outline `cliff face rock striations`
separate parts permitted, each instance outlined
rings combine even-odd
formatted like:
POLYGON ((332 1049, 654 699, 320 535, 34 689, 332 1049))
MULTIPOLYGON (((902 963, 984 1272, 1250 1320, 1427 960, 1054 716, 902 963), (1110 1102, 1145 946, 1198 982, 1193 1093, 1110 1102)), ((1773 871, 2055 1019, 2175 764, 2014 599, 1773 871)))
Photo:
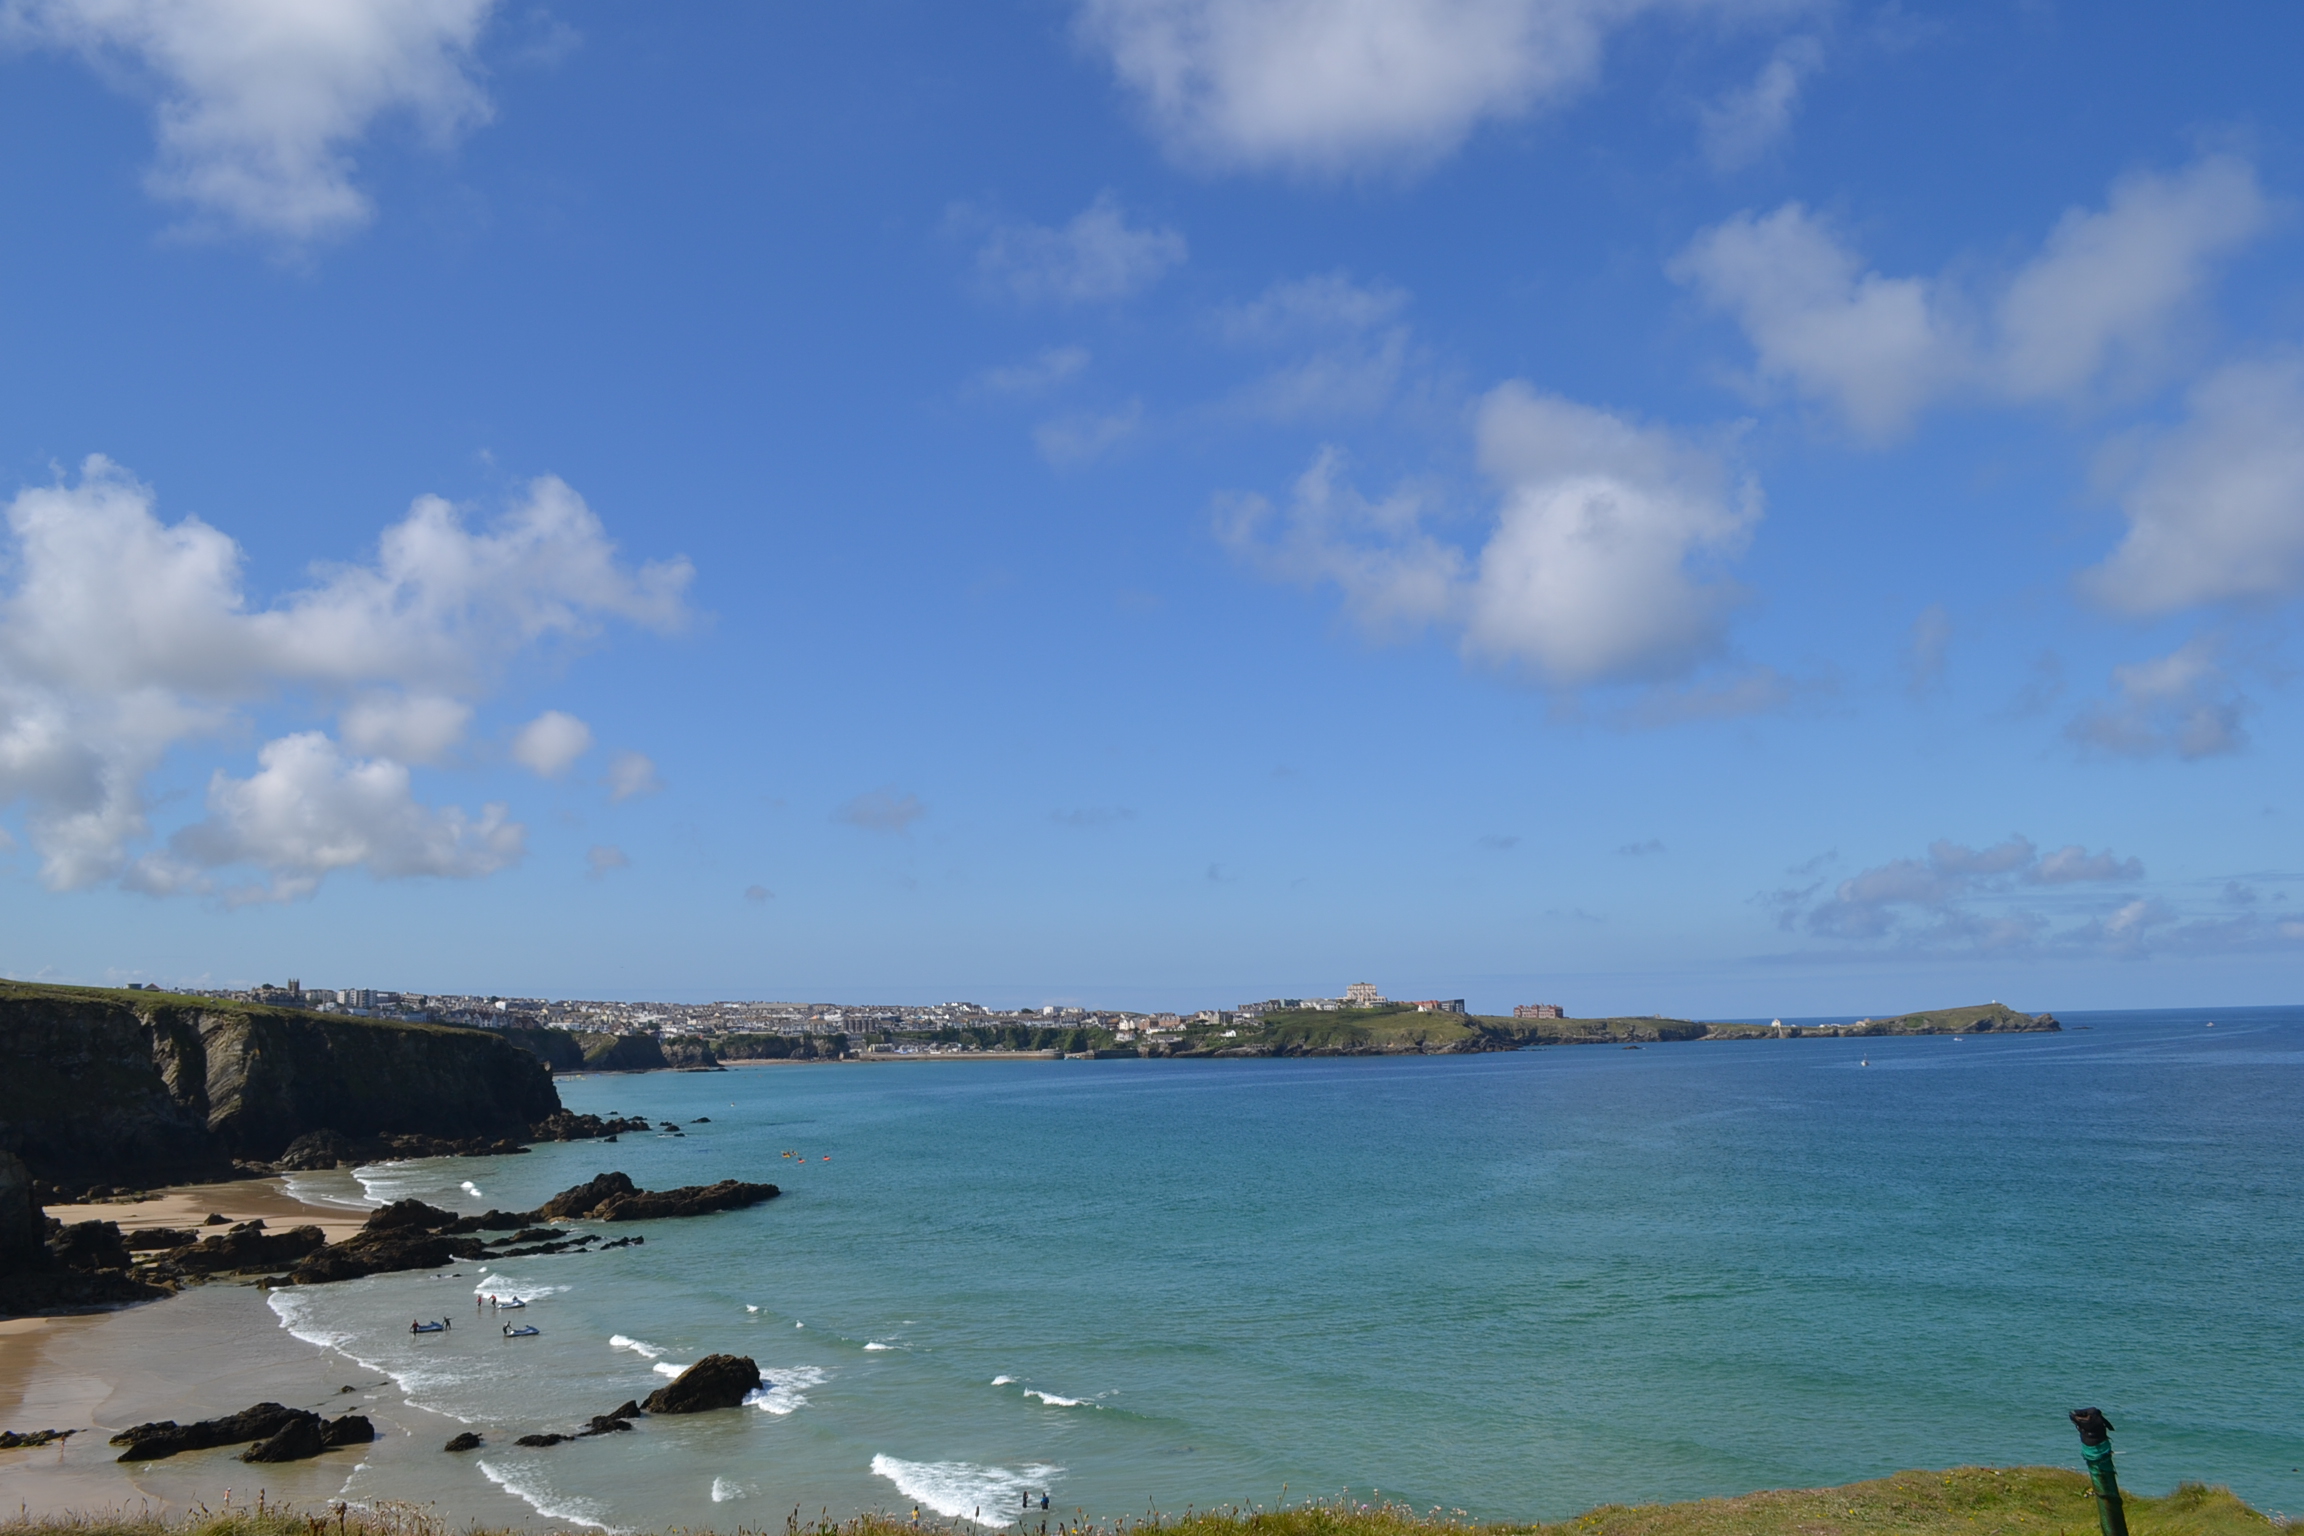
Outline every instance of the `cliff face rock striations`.
POLYGON ((562 1109, 543 1061, 484 1031, 328 1015, 162 994, 0 983, 0 1151, 16 1153, 39 1178, 59 1184, 97 1180, 143 1185, 228 1173, 235 1159, 273 1160, 308 1132, 362 1138, 397 1135, 448 1138, 517 1137, 562 1109))

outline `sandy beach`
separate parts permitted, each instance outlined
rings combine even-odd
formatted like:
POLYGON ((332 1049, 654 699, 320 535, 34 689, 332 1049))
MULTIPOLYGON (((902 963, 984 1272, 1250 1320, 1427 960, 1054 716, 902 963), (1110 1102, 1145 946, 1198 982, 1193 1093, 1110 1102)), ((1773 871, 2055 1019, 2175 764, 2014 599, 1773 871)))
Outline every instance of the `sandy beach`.
MULTIPOLYGON (((0 1430, 78 1430, 63 1442, 0 1453, 6 1504, 37 1512, 144 1507, 172 1510, 265 1498, 315 1508, 340 1498, 363 1504, 385 1499, 432 1505, 452 1521, 525 1526, 545 1525, 523 1501, 499 1492, 439 1449, 462 1425, 409 1404, 388 1377, 289 1334, 256 1286, 227 1281, 193 1288, 161 1301, 97 1314, 0 1320, 0 1430), (160 1418, 184 1422, 233 1413, 261 1400, 331 1415, 359 1411, 375 1423, 378 1441, 297 1463, 250 1466, 237 1460, 238 1446, 122 1466, 107 1438, 123 1427, 160 1418)), ((298 1202, 274 1179, 171 1188, 141 1202, 48 1208, 64 1221, 104 1219, 129 1227, 196 1226, 212 1211, 236 1221, 260 1216, 273 1227, 318 1223, 335 1239, 359 1226, 361 1212, 298 1202)))

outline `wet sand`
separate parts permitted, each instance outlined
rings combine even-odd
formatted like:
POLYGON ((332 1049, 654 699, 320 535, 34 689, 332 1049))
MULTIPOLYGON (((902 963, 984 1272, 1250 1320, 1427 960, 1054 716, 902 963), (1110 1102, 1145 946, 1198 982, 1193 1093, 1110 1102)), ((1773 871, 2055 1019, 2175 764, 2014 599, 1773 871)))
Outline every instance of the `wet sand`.
MULTIPOLYGON (((490 1485, 465 1456, 448 1457, 440 1447, 464 1425, 410 1404, 387 1376, 289 1334, 256 1286, 228 1281, 193 1287, 165 1300, 108 1312, 0 1320, 0 1430, 78 1430, 64 1442, 0 1453, 0 1509, 51 1512, 150 1508, 163 1512, 266 1499, 314 1509, 341 1499, 364 1505, 386 1499, 430 1506, 453 1525, 548 1527, 526 1503, 490 1485), (107 1437, 136 1423, 165 1419, 187 1422, 234 1413, 262 1400, 332 1415, 358 1411, 373 1419, 379 1439, 303 1462, 254 1466, 236 1460, 241 1447, 222 1447, 151 1462, 121 1465, 107 1437)), ((359 1227, 364 1212, 298 1202, 275 1179, 172 1188, 140 1202, 47 1208, 61 1221, 114 1220, 126 1227, 197 1226, 212 1211, 236 1221, 261 1216, 272 1228, 318 1223, 335 1239, 359 1227)))
POLYGON ((114 1221, 125 1231, 162 1227, 195 1229, 208 1236, 203 1224, 210 1214, 222 1214, 230 1224, 261 1217, 269 1229, 318 1224, 332 1243, 358 1230, 368 1213, 347 1207, 309 1204, 290 1195, 279 1178, 263 1178, 171 1187, 138 1201, 107 1201, 78 1205, 49 1205, 45 1214, 68 1224, 91 1220, 114 1221))

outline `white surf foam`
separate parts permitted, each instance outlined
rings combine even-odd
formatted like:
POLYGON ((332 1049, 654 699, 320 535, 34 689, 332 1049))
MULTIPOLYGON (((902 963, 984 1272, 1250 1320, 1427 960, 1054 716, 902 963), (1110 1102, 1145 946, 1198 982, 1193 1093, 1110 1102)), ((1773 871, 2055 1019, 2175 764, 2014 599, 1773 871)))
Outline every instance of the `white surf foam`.
POLYGON ((610 1344, 612 1348, 628 1349, 648 1359, 653 1360, 660 1358, 665 1351, 649 1343, 620 1334, 611 1336, 610 1344))
POLYGON ((986 1524, 1011 1525, 1021 1511, 1021 1497, 1029 1490, 1044 1490, 1062 1475, 1062 1468, 1037 1463, 1014 1469, 959 1462, 911 1462, 880 1453, 875 1455, 870 1466, 874 1475, 890 1480, 901 1494, 949 1519, 974 1519, 986 1524))
POLYGON ((500 1468, 484 1459, 476 1462, 480 1469, 491 1481, 525 1502, 547 1519, 562 1520, 594 1529, 612 1532, 617 1530, 598 1517, 606 1512, 594 1501, 555 1493, 542 1482, 540 1474, 532 1469, 500 1468))
POLYGON ((711 1495, 713 1502, 720 1503, 747 1498, 753 1490, 751 1485, 741 1485, 721 1477, 715 1477, 712 1484, 711 1495))
POLYGON ((1026 1389, 1022 1396, 1037 1399, 1048 1405, 1062 1407, 1095 1406, 1091 1400, 1068 1398, 1036 1389, 1026 1389))
POLYGON ((690 1366, 668 1362, 658 1361, 651 1367, 655 1373, 676 1378, 690 1366))
POLYGON ((1011 1376, 1003 1374, 993 1378, 990 1384, 994 1386, 1013 1384, 1016 1379, 1011 1376))
POLYGON ((862 1347, 867 1351, 887 1351, 896 1347, 880 1341, 869 1341, 862 1347))
POLYGON ((827 1371, 814 1367, 793 1367, 764 1371, 763 1375, 766 1385, 747 1396, 744 1401, 766 1412, 780 1416, 789 1414, 806 1405, 808 1400, 801 1390, 822 1385, 831 1379, 827 1371))
POLYGON ((323 1348, 339 1349, 354 1338, 354 1334, 328 1329, 312 1317, 313 1308, 309 1297, 290 1290, 274 1290, 268 1293, 267 1301, 285 1329, 301 1341, 323 1348))
POLYGON ((757 1313, 761 1310, 757 1305, 751 1304, 746 1304, 746 1309, 748 1313, 757 1313))
POLYGON ((484 1198, 483 1192, 472 1182, 468 1180, 462 1182, 461 1188, 476 1198, 484 1198))
POLYGON ((531 1301, 568 1291, 570 1286, 546 1284, 492 1273, 483 1272, 476 1283, 473 1291, 476 1296, 493 1294, 499 1297, 510 1297, 524 1301, 531 1301))
POLYGON ((331 1174, 325 1177, 302 1175, 287 1175, 283 1181, 283 1188, 291 1197, 304 1204, 364 1211, 374 1209, 378 1203, 363 1194, 356 1196, 342 1190, 340 1176, 331 1174))

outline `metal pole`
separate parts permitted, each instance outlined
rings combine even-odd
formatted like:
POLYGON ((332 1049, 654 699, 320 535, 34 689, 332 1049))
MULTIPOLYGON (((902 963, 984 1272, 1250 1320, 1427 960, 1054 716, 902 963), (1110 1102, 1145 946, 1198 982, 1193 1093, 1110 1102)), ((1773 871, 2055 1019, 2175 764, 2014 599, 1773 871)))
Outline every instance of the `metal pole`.
POLYGON ((2098 1408, 2091 1407, 2071 1411, 2069 1416, 2078 1430, 2083 1446, 2083 1457, 2097 1500, 2102 1536, 2128 1536, 2123 1504, 2115 1473, 2113 1451, 2108 1439, 2113 1427, 2098 1408))

